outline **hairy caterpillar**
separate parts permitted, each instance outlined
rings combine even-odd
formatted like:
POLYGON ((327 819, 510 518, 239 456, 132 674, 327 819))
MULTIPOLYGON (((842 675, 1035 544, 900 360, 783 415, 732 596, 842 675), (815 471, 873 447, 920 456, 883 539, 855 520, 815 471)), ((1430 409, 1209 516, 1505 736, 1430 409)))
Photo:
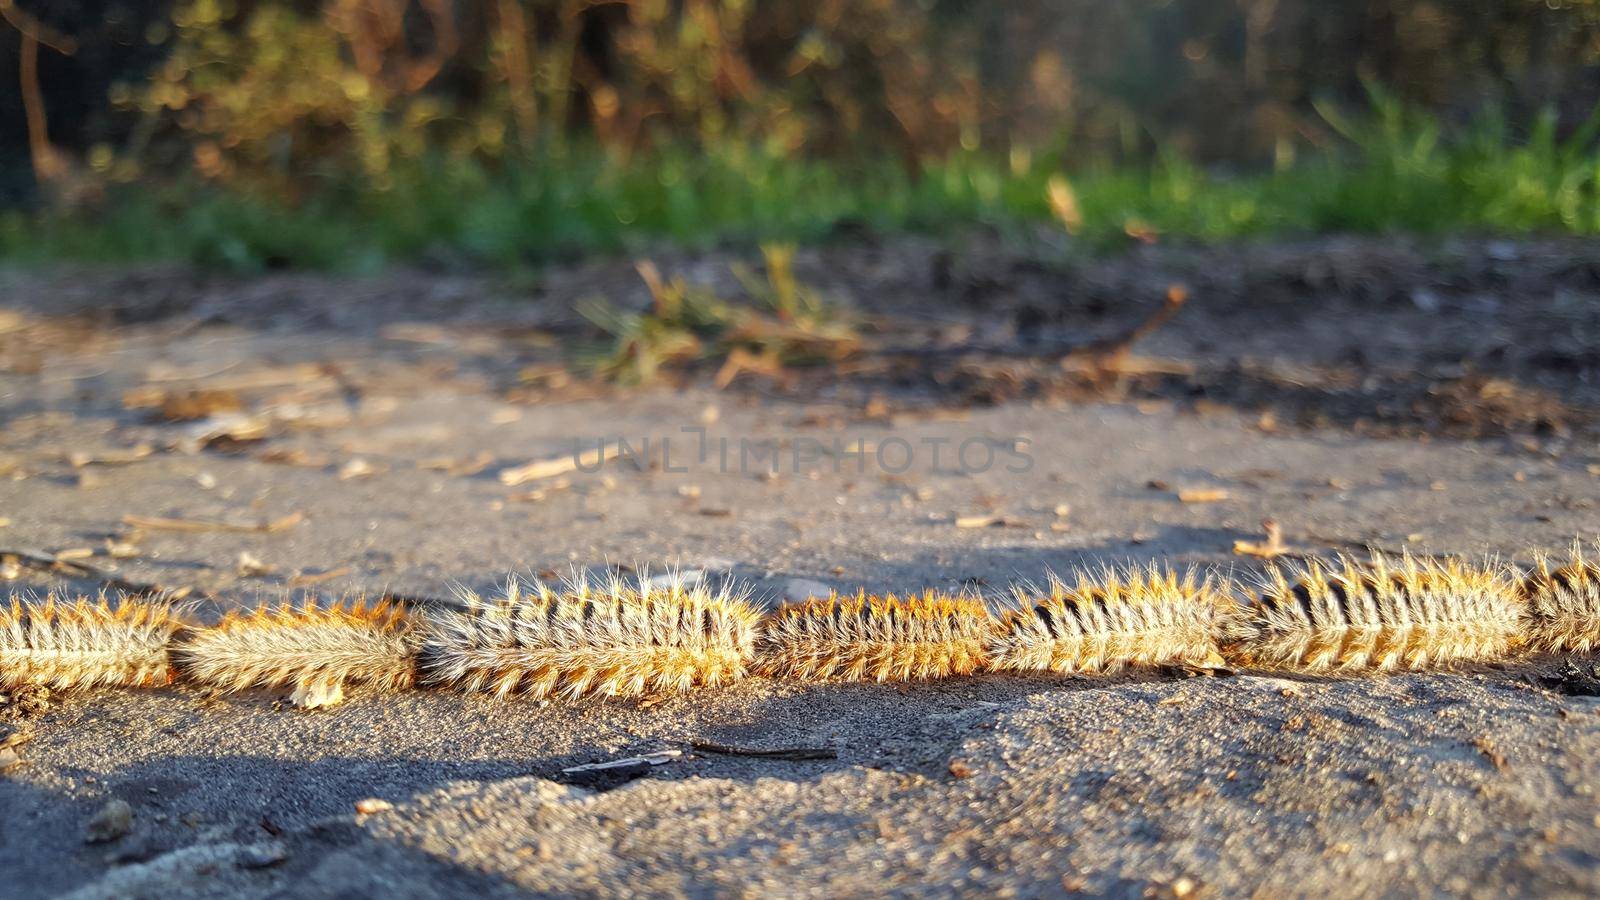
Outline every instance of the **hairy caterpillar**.
POLYGON ((1247 665, 1308 670, 1413 670, 1463 661, 1501 658, 1519 643, 1520 604, 1516 588, 1498 565, 1473 566, 1456 560, 1445 562, 1405 555, 1396 561, 1376 552, 1367 563, 1343 557, 1333 563, 1312 562, 1288 572, 1276 566, 1268 571, 1256 602, 1231 615, 1224 629, 1228 657, 1247 665))
POLYGON ((1525 627, 1530 647, 1543 652, 1572 652, 1585 653, 1600 648, 1600 563, 1583 555, 1582 544, 1575 542, 1565 563, 1553 568, 1545 554, 1537 555, 1534 571, 1524 583, 1527 606, 1525 627))
POLYGON ((918 595, 833 595, 784 606, 766 622, 758 642, 759 671, 766 675, 807 680, 896 681, 925 680, 972 673, 984 666, 992 620, 982 601, 928 592, 918 595))
POLYGON ((184 677, 222 690, 237 691, 252 687, 294 686, 294 703, 308 707, 333 705, 341 701, 345 684, 358 681, 385 690, 404 690, 414 685, 418 639, 415 622, 400 605, 385 601, 372 604, 357 600, 321 606, 310 601, 298 606, 289 602, 244 613, 229 613, 214 627, 196 629, 177 645, 175 655, 184 677))
POLYGON ((1198 579, 1192 571, 1182 574, 1153 564, 1147 568, 1104 569, 1097 576, 1078 570, 1071 585, 1051 574, 1045 589, 1013 588, 1013 603, 989 640, 990 668, 999 671, 1048 671, 1064 674, 1114 671, 1127 665, 1219 664, 1215 628, 1222 601, 1209 579, 1198 579))
POLYGON ((42 601, 12 600, 8 609, 0 608, 0 686, 36 685, 56 689, 85 688, 104 686, 138 687, 167 684, 172 678, 167 649, 173 637, 186 624, 169 603, 122 599, 113 606, 103 594, 93 601, 83 596, 70 601, 52 594, 42 601))
POLYGON ((663 585, 644 578, 633 584, 616 577, 597 585, 581 577, 559 587, 510 580, 502 596, 487 600, 472 592, 460 592, 465 612, 442 612, 430 617, 425 653, 425 679, 432 684, 447 684, 504 697, 518 692, 536 697, 631 696, 652 692, 684 692, 695 686, 716 686, 744 676, 760 615, 740 592, 710 589, 673 576, 663 585))

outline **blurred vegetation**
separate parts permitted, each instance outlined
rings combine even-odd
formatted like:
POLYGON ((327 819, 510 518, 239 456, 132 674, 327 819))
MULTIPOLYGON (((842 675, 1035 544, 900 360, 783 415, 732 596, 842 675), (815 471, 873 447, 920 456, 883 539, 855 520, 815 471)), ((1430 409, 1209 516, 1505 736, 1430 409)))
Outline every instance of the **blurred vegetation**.
POLYGON ((0 80, 16 79, 0 106, 0 254, 9 259, 184 259, 245 268, 280 265, 367 267, 395 260, 514 264, 659 240, 818 239, 851 224, 888 230, 1054 221, 1096 245, 1174 236, 1212 240, 1280 231, 1496 229, 1590 233, 1600 230, 1600 158, 1592 112, 1600 95, 1600 0, 1320 3, 1309 0, 1026 0, 603 0, 0 0, 0 80))
POLYGON ((623 384, 652 382, 665 367, 716 361, 721 365, 715 381, 723 387, 744 371, 779 372, 790 366, 829 363, 845 358, 859 348, 859 335, 846 310, 834 305, 796 277, 792 269, 794 246, 769 242, 760 247, 764 265, 760 274, 741 268, 734 270, 749 300, 740 304, 723 299, 706 287, 690 284, 680 276, 666 281, 652 262, 641 262, 637 268, 652 297, 651 308, 640 312, 618 310, 602 298, 581 300, 577 310, 613 340, 590 360, 594 373, 623 384))

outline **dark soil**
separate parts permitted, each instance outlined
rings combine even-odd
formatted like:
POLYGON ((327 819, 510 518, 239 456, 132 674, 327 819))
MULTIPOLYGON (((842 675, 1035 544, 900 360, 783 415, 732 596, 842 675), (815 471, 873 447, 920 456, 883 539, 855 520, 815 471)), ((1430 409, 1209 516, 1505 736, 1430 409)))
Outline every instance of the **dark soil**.
MULTIPOLYGON (((870 349, 844 366, 741 376, 735 390, 842 402, 860 411, 1001 403, 1016 399, 1164 401, 1194 413, 1225 408, 1257 416, 1262 428, 1341 428, 1365 434, 1477 438, 1514 436, 1539 449, 1559 452, 1600 419, 1600 245, 1585 241, 1353 238, 1215 248, 1143 247, 1112 259, 1081 259, 1061 247, 1020 248, 981 235, 954 248, 927 240, 864 241, 803 251, 796 266, 802 279, 866 318, 870 349), (1111 371, 1059 363, 1065 349, 1122 333, 1157 310, 1175 285, 1191 298, 1182 312, 1111 371)), ((621 260, 557 269, 515 281, 412 273, 371 280, 284 274, 249 280, 176 271, 12 277, 9 292, 18 307, 48 314, 49 320, 0 338, 0 365, 22 372, 56 341, 92 340, 113 325, 164 329, 209 326, 381 339, 374 348, 389 365, 434 361, 517 402, 604 394, 604 388, 584 382, 574 348, 602 346, 606 337, 573 311, 574 300, 598 295, 623 308, 647 309, 650 297, 630 262, 621 260), (550 376, 555 364, 574 368, 578 378, 550 376)), ((716 253, 656 257, 662 269, 736 300, 744 294, 729 265, 746 261, 716 253)), ((714 362, 668 377, 691 381, 707 378, 714 362)))

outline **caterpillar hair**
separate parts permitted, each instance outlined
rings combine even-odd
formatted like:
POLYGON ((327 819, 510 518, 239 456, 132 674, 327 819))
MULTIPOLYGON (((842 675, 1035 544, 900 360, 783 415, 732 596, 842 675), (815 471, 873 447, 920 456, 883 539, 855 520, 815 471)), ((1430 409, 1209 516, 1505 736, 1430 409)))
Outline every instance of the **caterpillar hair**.
POLYGON ((614 576, 598 586, 580 576, 558 587, 509 580, 503 595, 489 600, 469 591, 457 592, 467 610, 438 613, 430 617, 424 657, 425 680, 505 697, 518 692, 535 697, 635 696, 651 692, 683 692, 695 686, 717 686, 744 677, 759 616, 744 594, 725 589, 714 590, 674 575, 661 584, 642 575, 635 584, 614 576))
POLYGON ((1526 631, 1532 649, 1551 653, 1568 652, 1587 653, 1600 647, 1600 562, 1584 557, 1581 543, 1574 542, 1567 562, 1552 569, 1548 556, 1538 554, 1534 571, 1523 584, 1526 601, 1526 631))
POLYGON ((981 668, 987 659, 985 643, 993 623, 985 605, 977 599, 928 592, 904 597, 861 594, 809 599, 801 603, 785 605, 767 621, 757 642, 758 670, 764 675, 805 680, 892 681, 926 680, 968 674, 981 668))
POLYGON ((104 686, 138 687, 167 684, 172 678, 167 649, 173 634, 185 625, 170 603, 120 599, 114 606, 103 594, 94 601, 82 596, 70 602, 51 593, 42 601, 12 599, 9 609, 0 608, 0 684, 7 688, 34 685, 55 689, 88 688, 104 686))
POLYGON ((401 606, 384 600, 371 605, 362 600, 321 605, 309 600, 298 606, 288 602, 243 613, 229 613, 214 627, 196 629, 177 645, 174 656, 184 677, 226 691, 294 685, 294 703, 309 707, 333 705, 341 701, 346 683, 362 682, 384 690, 407 690, 414 682, 418 637, 414 621, 401 606))
POLYGON ((1237 611, 1225 626, 1227 656, 1245 665, 1318 671, 1419 669, 1461 661, 1490 660, 1503 656, 1520 642, 1520 604, 1516 588, 1498 564, 1477 565, 1404 555, 1397 561, 1375 552, 1368 563, 1341 557, 1336 563, 1312 562, 1288 573, 1276 567, 1269 569, 1256 602, 1237 611))
POLYGON ((989 642, 989 667, 996 671, 1079 673, 1114 671, 1128 665, 1147 666, 1169 664, 1209 665, 1221 662, 1214 631, 1222 601, 1209 579, 1198 579, 1192 570, 1183 574, 1152 564, 1149 568, 1107 569, 1096 575, 1079 570, 1072 586, 1052 574, 1044 591, 1021 587, 1013 590, 1013 607, 1006 612, 989 642))

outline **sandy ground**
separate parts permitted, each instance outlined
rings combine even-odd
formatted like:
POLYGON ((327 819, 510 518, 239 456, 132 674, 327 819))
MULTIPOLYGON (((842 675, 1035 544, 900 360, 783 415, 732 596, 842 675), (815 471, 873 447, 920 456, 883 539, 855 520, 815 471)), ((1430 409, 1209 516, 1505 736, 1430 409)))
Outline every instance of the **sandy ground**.
MULTIPOLYGON (((495 304, 472 279, 331 283, 292 279, 243 284, 8 276, 0 337, 0 553, 12 591, 95 587, 78 563, 120 580, 190 588, 201 616, 293 592, 381 592, 442 600, 454 584, 487 589, 509 572, 563 574, 575 566, 676 567, 749 584, 764 604, 827 587, 974 589, 996 597, 1008 582, 1082 565, 1163 559, 1249 574, 1254 564, 1230 551, 1272 517, 1307 552, 1383 547, 1526 558, 1597 529, 1600 483, 1584 432, 1525 431, 1465 442, 1437 434, 1378 437, 1347 427, 1264 427, 1259 408, 1199 406, 1159 394, 1121 403, 1015 398, 993 405, 853 400, 849 391, 716 391, 700 384, 617 395, 529 394, 527 372, 548 349, 545 312, 570 291, 558 272, 539 304, 495 304), (130 402, 128 392, 221 387, 244 393, 246 413, 277 410, 260 439, 203 444, 219 420, 169 422, 130 402), (603 437, 652 453, 510 486, 500 471, 594 446, 603 437), (137 294, 112 321, 76 313, 137 294), (1181 502, 1184 488, 1221 488, 1218 502, 1181 502), (188 531, 150 518, 235 525, 188 531)), ((0 880, 9 896, 700 895, 1098 894, 1113 895, 1591 895, 1600 890, 1600 700, 1557 691, 1556 659, 1446 673, 1351 681, 1152 673, 1094 679, 984 677, 915 686, 804 686, 760 679, 688 697, 577 704, 491 701, 437 691, 386 697, 362 692, 334 711, 298 712, 270 691, 214 699, 188 689, 11 698, 1 730, 27 737, 0 783, 0 880), (638 781, 596 788, 566 785, 562 768, 661 750, 685 751, 638 781), (696 740, 754 748, 829 748, 837 758, 796 761, 694 751, 696 740), (116 798, 133 809, 126 835, 89 844, 89 821, 116 798)), ((1215 318, 1154 341, 1172 359, 1245 358, 1215 318)), ((1294 319, 1271 341, 1257 329, 1239 337, 1256 359, 1280 349, 1300 365, 1332 364, 1294 319)), ((1515 383, 1585 397, 1586 373, 1553 383, 1548 372, 1515 383)), ((1425 348, 1472 333, 1450 318, 1425 348)), ((1554 290, 1539 301, 1566 310, 1576 301, 1554 290)))

